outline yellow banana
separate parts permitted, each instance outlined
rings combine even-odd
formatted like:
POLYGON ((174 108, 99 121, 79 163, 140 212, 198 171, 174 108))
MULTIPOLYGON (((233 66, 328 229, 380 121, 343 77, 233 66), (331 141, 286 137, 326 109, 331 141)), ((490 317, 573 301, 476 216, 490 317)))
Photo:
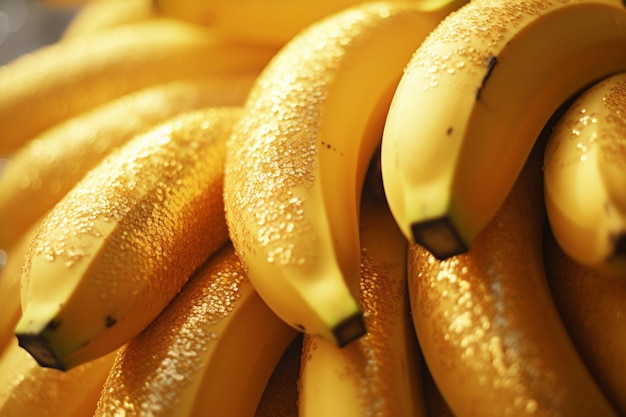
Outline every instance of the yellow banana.
POLYGON ((152 19, 158 16, 151 0, 89 0, 79 8, 62 33, 61 40, 65 40, 95 33, 126 24, 152 19))
POLYGON ((454 417, 453 413, 435 382, 425 362, 423 363, 424 369, 424 394, 426 410, 429 417, 454 417))
POLYGON ((225 178, 225 204, 231 239, 248 270, 250 279, 261 296, 281 318, 298 329, 311 334, 317 334, 342 346, 364 334, 362 315, 355 295, 358 290, 360 250, 358 238, 358 211, 362 182, 370 160, 380 142, 382 127, 393 91, 407 61, 422 40, 458 2, 430 13, 410 5, 382 2, 355 7, 323 20, 301 33, 282 49, 260 75, 248 98, 242 119, 233 132, 228 148, 225 178))
POLYGON ((29 416, 52 417, 92 417, 105 380, 112 366, 116 351, 66 372, 41 367, 29 354, 18 346, 17 340, 14 340, 0 353, 0 415, 4 417, 22 417, 29 416))
POLYGON ((299 395, 299 383, 302 343, 303 335, 299 334, 287 348, 272 373, 261 398, 255 413, 255 417, 299 417, 298 407, 299 395))
POLYGON ((133 416, 253 416, 272 372, 297 333, 274 314, 260 298, 247 278, 232 245, 228 245, 210 259, 195 276, 190 279, 179 294, 155 321, 122 349, 106 382, 95 416, 107 417, 116 415, 133 416))
POLYGON ((362 416, 394 417, 401 416, 426 416, 421 367, 422 360, 414 329, 411 323, 407 285, 407 241, 397 227, 385 203, 373 199, 368 193, 364 191, 361 207, 360 233, 362 250, 361 255, 360 300, 368 333, 342 349, 329 341, 314 335, 304 335, 300 382, 299 415, 303 417, 335 416, 339 417, 362 416))
POLYGON ((623 276, 603 275, 575 261, 565 253, 550 233, 546 233, 545 244, 545 261, 548 280, 555 302, 568 331, 581 356, 600 386, 622 415, 626 415, 626 381, 624 377, 626 373, 626 336, 626 316, 624 312, 624 299, 626 299, 626 281, 623 276))
POLYGON ((180 113, 211 106, 235 106, 242 105, 258 73, 229 76, 218 76, 170 82, 141 90, 111 101, 48 129, 16 152, 0 177, 0 248, 10 248, 33 221, 52 208, 81 178, 110 152, 138 134, 180 113))
POLYGON ((22 317, 16 326, 16 333, 21 345, 43 366, 67 370, 117 349, 145 328, 167 305, 192 273, 213 253, 228 240, 222 196, 225 142, 242 111, 237 107, 224 107, 185 113, 134 139, 108 156, 84 177, 54 208, 42 223, 32 244, 25 263, 21 286, 22 317))
POLYGON ((541 172, 541 147, 537 147, 506 200, 487 227, 481 232, 468 252, 440 262, 422 246, 412 243, 409 249, 409 288, 414 325, 426 361, 436 383, 454 414, 458 416, 616 416, 615 412, 582 361, 564 327, 547 284, 542 253, 542 229, 544 217, 541 172))
POLYGON ((545 198, 548 218, 555 237, 562 249, 575 260, 589 267, 603 272, 626 277, 626 152, 625 128, 626 124, 626 71, 600 81, 583 92, 560 117, 545 150, 544 165, 545 198))
POLYGON ((157 84, 188 78, 213 75, 232 75, 243 72, 259 71, 275 53, 274 49, 227 43, 211 31, 171 19, 156 19, 123 26, 90 36, 59 42, 18 58, 0 69, 0 135, 0 155, 10 154, 36 135, 58 123, 75 115, 128 93, 157 84))
POLYGON ((384 185, 391 209, 405 235, 428 249, 440 260, 464 252, 494 215, 510 190, 539 133, 554 112, 573 95, 590 83, 614 72, 626 70, 626 13, 623 2, 615 0, 586 1, 582 0, 555 1, 533 0, 474 0, 458 10, 434 30, 416 52, 399 83, 386 121, 382 143, 382 168, 384 185))
MULTIPOLYGON (((302 30, 318 21, 343 10, 367 2, 362 0, 343 0, 293 1, 275 0, 237 1, 215 0, 207 1, 185 0, 153 0, 157 10, 161 15, 173 17, 198 24, 211 27, 228 38, 251 43, 278 46, 282 46, 288 42, 302 30)), ((449 0, 420 0, 412 2, 414 6, 426 11, 437 9, 450 2, 449 0)), ((391 0, 397 3, 401 1, 391 0)))

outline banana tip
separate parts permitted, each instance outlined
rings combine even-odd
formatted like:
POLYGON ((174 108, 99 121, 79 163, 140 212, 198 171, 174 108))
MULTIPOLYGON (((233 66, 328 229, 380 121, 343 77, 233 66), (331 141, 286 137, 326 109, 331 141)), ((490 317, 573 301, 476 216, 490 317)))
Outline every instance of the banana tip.
POLYGON ((339 347, 343 347, 363 336, 366 332, 365 324, 362 312, 358 312, 339 323, 333 330, 333 334, 335 338, 336 342, 339 347))
POLYGON ((37 362, 41 366, 47 368, 53 368, 62 371, 67 371, 66 367, 60 359, 50 347, 46 340, 37 334, 18 334, 17 335, 19 346, 27 351, 37 362))
POLYGON ((411 225, 411 231, 414 241, 424 247, 434 256, 440 260, 444 260, 450 257, 467 252, 469 249, 465 242, 455 228, 448 217, 442 217, 424 221, 416 222, 411 225))

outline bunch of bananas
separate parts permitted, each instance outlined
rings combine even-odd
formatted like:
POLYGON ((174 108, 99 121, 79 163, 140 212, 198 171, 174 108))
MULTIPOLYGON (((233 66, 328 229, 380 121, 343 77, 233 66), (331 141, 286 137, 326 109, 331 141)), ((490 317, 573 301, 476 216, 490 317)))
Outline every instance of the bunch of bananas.
POLYGON ((626 313, 626 5, 618 0, 322 0, 315 2, 195 0, 46 0, 55 5, 81 4, 62 38, 0 68, 0 247, 5 256, 0 272, 0 417, 324 416, 626 416, 626 313))

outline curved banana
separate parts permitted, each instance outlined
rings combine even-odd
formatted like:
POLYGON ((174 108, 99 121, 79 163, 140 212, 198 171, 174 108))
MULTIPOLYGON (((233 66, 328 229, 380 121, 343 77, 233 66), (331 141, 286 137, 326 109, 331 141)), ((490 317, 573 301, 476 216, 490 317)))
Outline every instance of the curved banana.
POLYGON ((126 24, 157 18, 158 16, 151 0, 89 0, 79 8, 66 27, 61 35, 61 40, 65 40, 88 35, 126 24))
POLYGON ((562 323, 547 283, 542 252, 542 236, 544 216, 541 171, 542 147, 537 147, 503 205, 467 253, 441 261, 420 245, 412 243, 409 249, 409 288, 414 326, 426 361, 436 383, 455 416, 461 416, 616 416, 615 412, 582 361, 562 323))
POLYGON ((494 215, 508 194, 540 131, 556 110, 573 95, 590 83, 614 72, 626 70, 626 13, 623 2, 615 0, 570 0, 548 2, 541 0, 474 0, 451 15, 437 27, 415 53, 398 86, 386 121, 382 143, 382 171, 387 198, 392 211, 406 237, 424 246, 440 259, 466 252, 477 235, 494 215))
POLYGON ((113 352, 102 357, 79 366, 67 372, 60 372, 55 369, 43 368, 25 351, 18 346, 17 340, 13 340, 0 354, 0 416, 7 417, 43 416, 66 417, 88 417, 93 415, 105 381, 112 366, 117 353, 113 352))
POLYGON ((358 290, 360 250, 358 235, 358 210, 362 182, 370 160, 380 142, 382 127, 392 93, 410 56, 425 36, 454 6, 427 14, 415 6, 381 2, 355 7, 321 21, 303 32, 282 49, 261 74, 249 96, 244 115, 233 132, 228 148, 225 178, 225 204, 231 239, 248 270, 250 279, 261 296, 279 316, 299 330, 324 337, 341 347, 364 334, 362 315, 355 295, 358 290))
POLYGON ((212 31, 171 19, 155 19, 123 26, 90 36, 59 42, 18 58, 0 69, 0 130, 2 138, 0 142, 0 155, 10 154, 38 134, 60 122, 94 107, 126 94, 161 83, 189 78, 213 75, 233 75, 238 73, 260 71, 275 53, 275 49, 225 42, 212 31))
POLYGON ((551 228, 561 248, 576 261, 589 267, 603 272, 626 277, 626 141, 626 72, 607 78, 588 88, 577 98, 560 118, 547 144, 544 159, 544 184, 547 213, 551 228))
POLYGON ((585 363, 602 389, 622 415, 626 415, 626 382, 624 378, 626 374, 626 336, 626 316, 624 312, 624 299, 626 299, 626 281, 624 277, 604 275, 578 263, 566 254, 550 233, 546 233, 544 247, 546 271, 551 292, 564 324, 585 363))
POLYGON ((361 256, 360 304, 364 312, 367 334, 342 349, 331 342, 315 335, 304 335, 300 382, 299 415, 303 417, 335 416, 339 417, 362 416, 394 417, 399 416, 426 416, 421 367, 422 359, 411 320, 407 284, 407 241, 399 230, 385 203, 375 199, 364 191, 360 212, 361 256))
POLYGON ((210 258, 197 274, 188 281, 179 294, 155 321, 140 334, 123 347, 106 382, 95 416, 175 416, 179 417, 204 416, 253 416, 273 370, 292 341, 296 338, 297 332, 277 317, 260 298, 247 278, 231 244, 210 258))
POLYGON ((9 249, 33 221, 51 209, 83 176, 116 147, 121 146, 132 137, 153 127, 180 113, 211 106, 237 106, 242 105, 258 73, 250 73, 230 76, 218 76, 184 80, 161 84, 132 93, 111 101, 48 129, 16 152, 0 177, 0 248, 9 249))
POLYGON ((130 141, 117 151, 110 154, 68 193, 44 220, 30 248, 22 277, 21 300, 23 313, 15 331, 20 343, 42 366, 66 370, 96 358, 120 347, 146 327, 166 306, 193 272, 213 253, 228 241, 222 198, 225 142, 241 113, 239 107, 224 107, 185 113, 130 141))
MULTIPOLYGON (((185 0, 153 0, 156 8, 161 15, 180 19, 202 25, 209 26, 230 39, 264 45, 281 46, 285 44, 307 27, 331 15, 366 2, 362 0, 343 0, 293 1, 274 0, 238 1, 216 0, 207 1, 185 0)), ((410 2, 415 6, 427 11, 438 9, 455 0, 419 0, 410 2)), ((399 0, 391 0, 399 4, 399 0)))

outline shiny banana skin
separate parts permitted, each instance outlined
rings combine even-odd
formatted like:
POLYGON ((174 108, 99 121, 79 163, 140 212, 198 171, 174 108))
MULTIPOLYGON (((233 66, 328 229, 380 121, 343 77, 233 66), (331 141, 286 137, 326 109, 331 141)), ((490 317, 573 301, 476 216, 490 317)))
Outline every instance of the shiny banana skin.
POLYGON ((552 231, 561 248, 577 262, 607 274, 626 277, 626 113, 626 71, 607 78, 591 86, 578 97, 561 117, 547 144, 544 159, 544 184, 547 213, 552 231))
POLYGON ((18 346, 17 340, 11 340, 10 344, 3 349, 0 354, 0 412, 3 417, 23 417, 27 416, 56 417, 92 417, 104 383, 113 364, 116 352, 112 352, 102 357, 81 365, 67 372, 61 372, 55 369, 43 368, 24 350, 18 346))
POLYGON ((253 416, 273 371, 291 342, 295 340, 297 332, 276 316, 260 298, 247 278, 233 247, 229 244, 212 257, 185 285, 179 294, 153 323, 121 349, 105 384, 95 416, 107 417, 115 415, 134 416, 175 416, 180 417, 203 416, 253 416))
POLYGON ((21 285, 22 316, 14 330, 21 344, 42 366, 67 370, 115 350, 126 343, 156 318, 197 268, 229 239, 222 198, 225 143, 241 113, 240 106, 204 109, 183 114, 146 133, 140 135, 109 155, 80 181, 54 208, 44 220, 34 239, 25 262, 21 285))
POLYGON ((360 252, 358 237, 358 214, 361 186, 370 160, 380 142, 382 127, 393 91, 409 58, 421 41, 454 6, 427 14, 416 7, 387 2, 363 5, 326 18, 302 32, 280 51, 260 75, 248 98, 241 122, 236 126, 228 146, 224 195, 231 240, 248 269, 250 279, 261 296, 281 318, 301 331, 322 336, 341 347, 365 333, 362 316, 356 297, 358 291, 360 252), (360 96, 362 89, 367 89, 367 94, 360 96))
POLYGON ((212 31, 172 19, 155 19, 122 26, 96 34, 55 43, 18 58, 0 69, 0 135, 0 155, 8 155, 45 130, 64 120, 129 93, 158 84, 189 78, 213 75, 233 75, 243 72, 260 71, 275 53, 275 49, 247 45, 226 43, 212 31))
POLYGON ((382 168, 384 184, 390 207, 406 237, 427 248, 440 260, 466 252, 478 234, 492 218, 510 191, 539 133, 554 112, 573 95, 591 83, 626 68, 626 11, 621 1, 474 0, 450 15, 428 37, 410 61, 395 93, 385 126, 382 144, 382 168))
POLYGON ((569 257, 558 244, 549 230, 545 235, 544 247, 546 271, 551 292, 564 324, 581 356, 603 391, 612 402, 621 415, 626 415, 625 379, 626 371, 626 336, 626 317, 624 303, 626 296, 626 281, 623 276, 606 275, 581 264, 569 257))
MULTIPOLYGON (((364 0, 349 0, 289 1, 277 0, 235 1, 217 0, 207 1, 185 0, 153 0, 155 7, 161 15, 180 19, 213 28, 228 39, 264 45, 282 46, 309 26, 322 19, 346 9, 364 3, 364 0)), ((411 2, 416 6, 425 11, 436 10, 451 1, 445 0, 424 0, 411 2)), ((398 0, 391 1, 400 4, 398 0)))
POLYGON ((259 73, 206 77, 169 82, 146 88, 111 101, 58 124, 39 135, 15 153, 0 176, 0 248, 9 249, 33 222, 48 211, 109 153, 137 135, 155 127, 178 114, 211 106, 239 106, 243 104, 252 85, 259 73))
POLYGON ((417 243, 409 246, 408 272, 413 322, 428 367, 447 404, 456 416, 616 416, 615 411, 584 364, 563 324, 550 292, 545 273, 542 249, 542 236, 545 214, 542 195, 541 163, 542 147, 537 147, 530 158, 511 192, 493 219, 479 235, 469 252, 441 261, 417 243))
POLYGON ((399 416, 426 416, 421 367, 422 359, 411 320, 407 282, 407 250, 408 242, 399 230, 384 201, 376 200, 364 191, 361 207, 360 232, 362 249, 360 287, 360 304, 365 316, 367 334, 342 349, 329 341, 314 335, 304 334, 300 381, 299 416, 304 417, 331 416, 343 417, 360 416, 394 417, 399 416))
POLYGON ((65 28, 61 36, 61 40, 84 36, 117 27, 126 24, 157 18, 158 16, 151 0, 90 0, 79 7, 76 13, 65 28))

